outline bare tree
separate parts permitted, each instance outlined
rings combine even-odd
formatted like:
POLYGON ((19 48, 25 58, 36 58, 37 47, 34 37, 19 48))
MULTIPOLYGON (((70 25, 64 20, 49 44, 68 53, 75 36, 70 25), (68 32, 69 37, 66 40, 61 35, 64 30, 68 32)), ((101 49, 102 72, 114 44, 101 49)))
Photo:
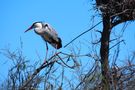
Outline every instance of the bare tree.
POLYGON ((101 13, 101 17, 103 21, 103 29, 101 35, 101 46, 100 50, 101 62, 101 66, 102 76, 103 76, 102 78, 103 90, 109 90, 110 88, 110 76, 109 67, 110 69, 109 64, 109 43, 111 42, 110 37, 111 31, 112 33, 112 28, 119 24, 127 21, 134 20, 135 18, 135 0, 96 0, 96 4, 99 11, 100 9, 101 13))

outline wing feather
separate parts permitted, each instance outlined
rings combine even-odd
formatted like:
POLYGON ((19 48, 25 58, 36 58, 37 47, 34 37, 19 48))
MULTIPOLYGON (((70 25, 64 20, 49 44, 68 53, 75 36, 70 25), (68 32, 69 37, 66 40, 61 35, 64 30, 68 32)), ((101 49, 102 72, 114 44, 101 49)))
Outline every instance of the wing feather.
POLYGON ((61 40, 58 36, 57 32, 48 24, 46 23, 44 23, 43 27, 44 25, 44 34, 42 36, 43 39, 49 43, 55 48, 58 49, 62 47, 61 40))

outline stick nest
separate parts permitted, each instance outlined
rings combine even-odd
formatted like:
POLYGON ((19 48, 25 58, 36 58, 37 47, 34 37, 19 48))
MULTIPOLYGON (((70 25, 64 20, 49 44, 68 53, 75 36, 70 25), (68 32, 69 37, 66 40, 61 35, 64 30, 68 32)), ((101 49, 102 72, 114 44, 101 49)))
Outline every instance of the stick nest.
POLYGON ((96 4, 99 10, 101 11, 102 15, 106 15, 106 14, 110 16, 111 18, 112 20, 113 18, 113 22, 116 22, 122 20, 124 22, 130 20, 135 20, 135 0, 96 0, 96 4))

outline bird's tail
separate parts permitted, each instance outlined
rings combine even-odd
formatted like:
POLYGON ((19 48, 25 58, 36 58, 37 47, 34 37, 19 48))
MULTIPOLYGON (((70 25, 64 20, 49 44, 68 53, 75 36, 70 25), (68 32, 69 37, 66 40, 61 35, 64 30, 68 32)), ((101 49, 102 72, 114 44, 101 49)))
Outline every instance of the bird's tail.
POLYGON ((60 38, 58 38, 57 48, 56 46, 57 50, 58 49, 62 47, 62 42, 60 38))
POLYGON ((50 42, 49 42, 54 48, 59 49, 62 47, 62 42, 60 38, 58 36, 58 41, 56 41, 52 39, 54 41, 50 42))

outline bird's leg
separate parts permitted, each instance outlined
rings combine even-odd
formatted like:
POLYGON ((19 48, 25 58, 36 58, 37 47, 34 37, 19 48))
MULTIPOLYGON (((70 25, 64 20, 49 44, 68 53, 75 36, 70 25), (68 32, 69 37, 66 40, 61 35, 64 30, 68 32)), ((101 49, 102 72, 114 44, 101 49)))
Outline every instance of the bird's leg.
POLYGON ((47 59, 48 51, 48 45, 46 41, 46 53, 44 63, 47 63, 47 59))
MULTIPOLYGON (((57 50, 56 48, 55 51, 55 56, 57 54, 57 50)), ((57 48, 57 44, 56 47, 57 48)))

